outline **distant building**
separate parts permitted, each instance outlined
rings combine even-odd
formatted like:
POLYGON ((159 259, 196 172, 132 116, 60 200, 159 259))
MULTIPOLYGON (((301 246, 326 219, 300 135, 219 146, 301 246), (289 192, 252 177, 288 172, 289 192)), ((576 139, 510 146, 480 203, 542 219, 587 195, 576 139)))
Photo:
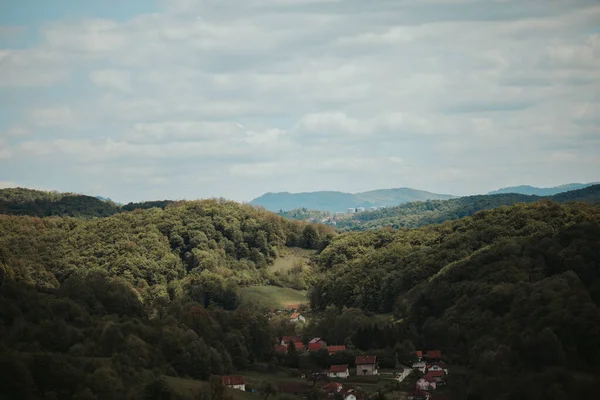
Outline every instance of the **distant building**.
POLYGON ((347 213, 355 213, 356 211, 356 209, 354 208, 348 208, 347 213))
POLYGON ((375 206, 371 206, 373 207, 369 207, 369 211, 377 211, 378 208, 375 206))
POLYGON ((349 376, 349 372, 348 365, 332 365, 329 370, 328 375, 330 378, 348 378, 349 376))
POLYGON ((378 369, 377 365, 376 356, 357 356, 355 360, 356 368, 356 373, 358 376, 367 375, 378 375, 378 369))
POLYGON ((223 376, 222 379, 224 385, 231 388, 239 390, 245 391, 245 386, 244 377, 242 376, 223 376))
POLYGON ((290 322, 294 323, 301 322, 306 322, 306 320, 304 316, 297 312, 294 312, 290 317, 290 322))
POLYGON ((365 210, 365 208, 363 207, 357 207, 356 210, 356 212, 364 212, 365 210))
POLYGON ((329 354, 330 355, 331 355, 339 351, 344 351, 346 350, 345 345, 336 345, 332 346, 327 346, 327 350, 329 354))
POLYGON ((317 351, 327 346, 326 342, 320 338, 316 337, 316 338, 311 339, 308 344, 308 350, 311 351, 317 351))
POLYGON ((286 345, 290 342, 294 342, 293 343, 297 342, 301 342, 301 338, 298 336, 283 336, 280 343, 282 345, 286 345))

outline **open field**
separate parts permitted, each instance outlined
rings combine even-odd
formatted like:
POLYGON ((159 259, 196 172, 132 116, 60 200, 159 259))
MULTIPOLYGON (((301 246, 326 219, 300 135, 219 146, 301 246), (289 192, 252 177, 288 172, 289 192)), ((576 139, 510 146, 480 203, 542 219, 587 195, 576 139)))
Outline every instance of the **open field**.
MULTIPOLYGON (((165 376, 166 380, 179 395, 192 399, 196 397, 200 390, 208 385, 208 382, 191 379, 165 376)), ((233 398, 233 400, 248 400, 252 399, 256 400, 261 397, 259 395, 228 388, 227 391, 233 398)))
POLYGON ((275 260, 273 265, 268 268, 273 271, 279 271, 284 272, 292 268, 296 265, 300 264, 301 265, 306 264, 308 260, 311 256, 315 254, 315 250, 310 250, 294 247, 288 247, 283 249, 279 257, 275 260))
POLYGON ((302 291, 293 289, 274 286, 248 286, 240 289, 242 303, 254 303, 271 308, 285 307, 291 304, 300 304, 307 303, 306 291, 302 291))

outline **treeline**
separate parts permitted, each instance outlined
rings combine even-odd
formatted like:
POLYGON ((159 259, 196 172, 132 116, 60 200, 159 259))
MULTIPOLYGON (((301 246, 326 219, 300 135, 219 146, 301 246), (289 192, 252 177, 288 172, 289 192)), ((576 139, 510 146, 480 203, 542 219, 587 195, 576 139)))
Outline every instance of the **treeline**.
MULTIPOLYGON (((478 211, 488 210, 503 206, 508 206, 520 203, 532 203, 544 199, 538 196, 509 193, 504 194, 469 196, 447 200, 431 200, 409 203, 394 207, 389 207, 384 209, 353 214, 350 218, 342 218, 337 220, 337 227, 342 230, 366 230, 379 229, 383 227, 400 228, 411 228, 440 223, 450 220, 455 220, 472 215, 478 211)), ((558 194, 546 199, 558 202, 586 202, 592 204, 600 204, 600 185, 595 185, 587 188, 558 194)))
POLYGON ((566 399, 593 395, 600 371, 600 207, 581 204, 561 204, 545 201, 528 205, 522 204, 481 212, 460 220, 417 229, 384 230, 352 233, 336 237, 316 258, 323 274, 311 293, 312 308, 324 310, 329 306, 354 307, 381 313, 393 313, 407 348, 441 349, 451 363, 467 367, 469 371, 455 387, 461 389, 456 398, 483 399, 566 399))
POLYGON ((204 379, 213 374, 231 373, 256 361, 267 361, 273 356, 272 333, 262 311, 240 307, 238 286, 269 282, 267 267, 286 245, 316 249, 324 247, 332 237, 332 231, 327 227, 284 219, 266 211, 228 201, 175 202, 163 209, 138 210, 97 219, 57 217, 0 216, 0 367, 9 384, 0 385, 0 398, 42 399, 114 399, 169 398, 152 392, 165 387, 159 377, 166 375, 204 379))
POLYGON ((87 217, 107 217, 121 212, 139 209, 159 208, 164 209, 175 201, 167 200, 139 202, 135 203, 131 202, 121 206, 111 201, 85 195, 72 193, 62 193, 51 191, 44 191, 22 188, 0 189, 0 214, 11 215, 24 215, 41 217, 56 216, 87 217))
POLYGON ((313 218, 319 220, 329 217, 332 214, 328 211, 312 210, 305 208, 299 208, 294 210, 286 211, 280 210, 277 214, 285 218, 299 220, 307 220, 313 218))

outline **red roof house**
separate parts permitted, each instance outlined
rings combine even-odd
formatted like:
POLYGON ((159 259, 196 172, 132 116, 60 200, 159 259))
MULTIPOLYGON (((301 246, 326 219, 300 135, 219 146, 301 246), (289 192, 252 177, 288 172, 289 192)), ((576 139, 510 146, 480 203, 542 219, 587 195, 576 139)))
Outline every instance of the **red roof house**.
POLYGON ((423 354, 423 352, 421 351, 416 351, 416 354, 417 358, 420 358, 418 359, 422 358, 423 354))
POLYGON ((290 341, 295 343, 296 342, 301 342, 301 338, 298 336, 283 336, 280 344, 285 345, 287 345, 290 341))
POLYGON ((376 356, 357 356, 355 360, 355 364, 357 365, 376 364, 376 356))
POLYGON ((343 385, 337 382, 330 382, 322 387, 322 391, 323 390, 328 393, 337 393, 341 391, 343 387, 343 385))
POLYGON ((304 344, 301 342, 294 342, 295 349, 298 350, 303 350, 304 348, 304 344))
POLYGON ((345 346, 346 345, 336 345, 334 346, 327 346, 327 349, 329 353, 329 355, 331 355, 339 351, 343 351, 346 349, 345 346))
POLYGON ((235 388, 233 389, 245 390, 245 386, 244 377, 242 376, 222 376, 222 381, 225 386, 235 388))
POLYGON ((288 349, 287 346, 288 345, 276 345, 275 348, 275 352, 280 353, 287 354, 288 349))
POLYGON ((429 360, 434 359, 440 359, 441 357, 441 351, 437 350, 430 350, 428 351, 427 352, 427 357, 429 360))

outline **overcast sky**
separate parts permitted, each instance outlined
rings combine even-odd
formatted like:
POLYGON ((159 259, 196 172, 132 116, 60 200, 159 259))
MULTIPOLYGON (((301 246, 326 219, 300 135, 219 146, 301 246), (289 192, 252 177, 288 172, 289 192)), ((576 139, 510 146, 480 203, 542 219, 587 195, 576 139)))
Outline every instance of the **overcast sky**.
POLYGON ((156 199, 188 199, 221 196, 245 202, 265 192, 331 190, 355 192, 379 188, 408 187, 453 194, 483 193, 507 185, 528 184, 543 186, 600 180, 600 3, 596 0, 179 0, 160 1, 0 0, 0 187, 21 186, 106 196, 121 202, 156 199))

